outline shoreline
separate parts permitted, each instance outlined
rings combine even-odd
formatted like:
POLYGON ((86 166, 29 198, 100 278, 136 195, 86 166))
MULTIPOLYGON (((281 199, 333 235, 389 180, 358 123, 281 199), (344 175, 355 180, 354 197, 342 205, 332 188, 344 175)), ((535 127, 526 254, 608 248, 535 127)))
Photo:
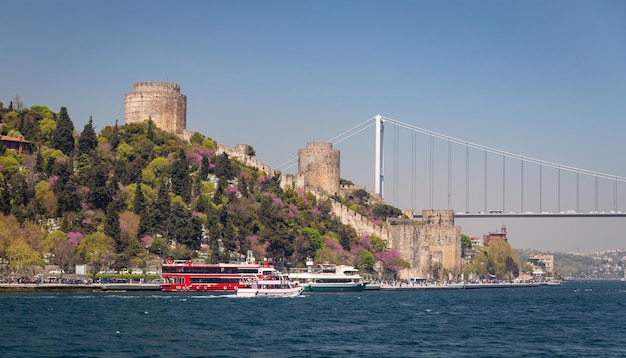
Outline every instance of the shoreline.
POLYGON ((389 291, 398 290, 430 290, 453 289, 459 290, 460 289, 485 289, 508 288, 522 288, 546 286, 552 285, 556 285, 558 284, 536 283, 446 283, 444 284, 437 284, 419 285, 407 284, 397 285, 381 284, 379 289, 389 291))
MULTIPOLYGON (((31 283, 22 284, 20 283, 0 283, 0 293, 41 292, 118 292, 134 291, 136 292, 147 291, 156 291, 161 292, 161 284, 140 283, 124 283, 102 284, 97 283, 87 284, 72 284, 50 283, 39 284, 31 283)), ((478 289, 514 288, 522 288, 561 285, 556 283, 551 284, 543 282, 541 283, 457 283, 420 285, 404 284, 400 285, 380 284, 375 284, 366 287, 364 291, 395 291, 418 290, 443 290, 478 289)))
POLYGON ((160 284, 156 284, 142 283, 143 284, 125 283, 99 284, 100 283, 84 284, 43 283, 38 284, 34 283, 0 283, 0 293, 36 292, 103 292, 138 291, 161 291, 161 287, 160 284))

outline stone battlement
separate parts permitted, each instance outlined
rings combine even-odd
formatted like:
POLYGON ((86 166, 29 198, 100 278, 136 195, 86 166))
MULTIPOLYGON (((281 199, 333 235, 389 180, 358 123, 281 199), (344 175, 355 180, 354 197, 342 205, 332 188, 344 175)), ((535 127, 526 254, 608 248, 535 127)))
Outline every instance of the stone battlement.
POLYGON ((148 81, 138 82, 134 84, 134 91, 151 90, 172 90, 180 93, 180 85, 175 83, 166 82, 148 81))

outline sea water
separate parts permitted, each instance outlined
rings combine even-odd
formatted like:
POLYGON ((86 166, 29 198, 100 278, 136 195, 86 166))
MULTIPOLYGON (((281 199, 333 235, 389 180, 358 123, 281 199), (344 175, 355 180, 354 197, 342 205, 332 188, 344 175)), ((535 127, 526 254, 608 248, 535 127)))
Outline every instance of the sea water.
POLYGON ((296 298, 254 298, 182 293, 42 293, 0 294, 0 357, 382 357, 626 357, 626 283, 589 281, 585 282, 566 282, 559 286, 462 290, 433 290, 369 291, 357 293, 308 293, 296 298))

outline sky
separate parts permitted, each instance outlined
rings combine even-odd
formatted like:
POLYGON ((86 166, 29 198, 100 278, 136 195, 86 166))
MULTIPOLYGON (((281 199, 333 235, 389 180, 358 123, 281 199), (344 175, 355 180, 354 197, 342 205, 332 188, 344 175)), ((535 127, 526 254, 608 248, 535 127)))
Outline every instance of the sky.
MULTIPOLYGON (((307 142, 328 141, 379 114, 396 121, 510 153, 626 178, 626 140, 626 3, 622 1, 350 1, 103 1, 7 1, 2 2, 3 49, 0 53, 0 100, 7 105, 18 94, 26 106, 45 105, 56 111, 65 106, 79 132, 92 116, 97 131, 124 119, 124 95, 132 91, 134 82, 163 81, 178 83, 187 98, 187 127, 226 145, 249 144, 255 149, 258 159, 274 167, 294 159, 307 142)), ((429 138, 387 125, 385 129, 385 201, 400 208, 447 208, 447 143, 435 142, 436 172, 431 200, 429 174, 429 138)), ((511 246, 555 252, 587 252, 626 247, 626 218, 564 220, 456 220, 465 234, 479 236, 507 225, 511 246)), ((375 128, 371 127, 334 146, 341 151, 341 177, 374 191, 375 128)), ((502 199, 492 193, 484 204, 483 164, 472 162, 471 204, 466 203, 465 164, 454 165, 452 210, 481 211, 485 205, 502 210, 502 199)), ((520 194, 508 194, 505 210, 520 211, 522 198, 528 210, 539 212, 538 199, 525 196, 539 191, 554 198, 554 173, 546 169, 544 180, 553 182, 540 187, 537 179, 528 179, 520 194)), ((571 177, 564 175, 563 202, 555 205, 553 199, 540 199, 547 211, 574 209, 571 177)), ((614 196, 602 183, 600 208, 614 207, 614 196)), ((626 186, 618 186, 618 209, 626 212, 626 186)), ((498 156, 489 159, 489 177, 497 175, 498 156)), ((506 177, 522 177, 512 171, 521 165, 507 163, 506 177)), ((464 148, 453 148, 454 162, 464 155, 464 148)), ((584 197, 586 212, 595 199, 584 197)), ((289 174, 298 171, 296 166, 283 170, 289 174)), ((504 181, 496 178, 488 186, 504 181)))

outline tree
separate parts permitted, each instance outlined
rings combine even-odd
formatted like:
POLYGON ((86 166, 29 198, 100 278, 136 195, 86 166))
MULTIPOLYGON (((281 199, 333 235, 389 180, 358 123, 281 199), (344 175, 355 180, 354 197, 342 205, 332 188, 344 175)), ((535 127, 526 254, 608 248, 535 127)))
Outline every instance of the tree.
POLYGON ((227 153, 224 152, 220 155, 213 158, 215 166, 214 170, 217 177, 226 181, 230 180, 235 177, 234 170, 231 163, 227 153))
POLYGON ((256 155, 256 153, 253 147, 248 145, 246 149, 246 154, 251 157, 257 156, 256 155))
POLYGON ((306 227, 301 230, 302 234, 306 235, 308 238, 314 250, 318 250, 322 247, 323 243, 322 236, 319 231, 319 230, 313 228, 307 227, 306 227))
POLYGON ((9 246, 6 253, 9 263, 9 269, 16 274, 32 276, 35 273, 34 266, 43 266, 44 262, 40 254, 35 251, 22 239, 18 239, 9 246))
POLYGON ((177 195, 181 196, 185 203, 189 203, 191 195, 191 178, 189 175, 189 163, 186 157, 184 150, 181 148, 179 152, 179 156, 177 160, 173 163, 172 168, 171 182, 172 184, 172 192, 177 195))
POLYGON ((187 209, 186 205, 178 196, 172 203, 170 221, 170 236, 175 239, 177 243, 183 244, 192 249, 200 249, 201 228, 199 231, 197 226, 193 221, 191 212, 187 209))
POLYGON ((149 117, 148 126, 146 133, 146 138, 152 141, 154 138, 154 129, 153 131, 154 124, 151 118, 152 117, 149 117))
POLYGON ((466 252, 472 248, 472 242, 470 237, 464 234, 462 234, 461 237, 461 242, 462 256, 465 256, 466 252))
POLYGON ((373 270, 373 268, 376 262, 375 256, 370 251, 366 250, 362 250, 358 255, 358 262, 357 267, 362 268, 368 270, 373 270))
POLYGON ((116 150, 119 144, 120 144, 120 140, 118 130, 118 123, 117 119, 116 119, 114 128, 111 136, 109 140, 113 149, 116 150))
POLYGON ((16 111, 21 112, 24 108, 24 104, 19 94, 16 94, 12 102, 11 103, 14 107, 16 111))
POLYGON ((149 218, 147 227, 149 227, 148 231, 142 234, 149 234, 153 236, 159 235, 168 236, 169 225, 171 206, 169 192, 165 182, 161 182, 158 190, 156 199, 153 206, 150 209, 149 214, 149 218))
POLYGON ((78 149, 79 153, 89 153, 96 148, 98 144, 98 140, 93 126, 92 117, 90 116, 89 122, 85 125, 83 130, 80 135, 78 142, 78 149))
POLYGON ((133 212, 136 214, 141 215, 145 211, 146 205, 144 196, 142 192, 141 186, 141 182, 139 180, 136 185, 136 187, 133 202, 133 212))
POLYGON ((401 210, 390 205, 384 204, 375 204, 372 209, 374 214, 379 217, 383 218, 390 217, 398 217, 402 215, 402 214, 401 210))
POLYGON ((356 189, 352 194, 353 197, 358 200, 359 203, 364 203, 369 198, 369 194, 366 190, 362 189, 356 189))
POLYGON ((109 184, 109 173, 111 170, 111 164, 102 160, 100 161, 94 161, 94 164, 86 170, 83 179, 83 184, 88 186, 90 190, 88 194, 88 199, 93 207, 97 209, 105 209, 111 202, 118 189, 111 180, 109 184))
POLYGON ((206 180, 210 172, 210 164, 208 159, 205 155, 204 157, 203 155, 200 170, 200 176, 201 180, 206 180))
MULTIPOLYGON (((58 229, 47 236, 44 243, 47 252, 51 253, 51 262, 59 266, 60 268, 65 269, 71 264, 77 262, 78 256, 77 258, 76 250, 78 245, 81 240, 70 240, 68 235, 58 229)), ((79 235, 82 240, 82 234, 73 232, 69 234, 79 235)))
POLYGON ((57 121, 57 125, 52 137, 52 147, 60 150, 66 155, 70 156, 75 148, 74 136, 73 135, 74 130, 74 126, 67 112, 66 107, 61 107, 59 117, 57 121))
POLYGON ((116 244, 116 248, 119 252, 122 250, 121 235, 121 230, 119 220, 119 215, 122 209, 122 204, 118 201, 113 201, 107 206, 106 211, 106 218, 104 224, 104 234, 108 237, 112 238, 116 244))
POLYGON ((92 266, 92 271, 94 282, 96 273, 100 270, 102 266, 112 259, 115 248, 115 242, 113 239, 102 232, 95 232, 85 236, 77 248, 77 252, 79 253, 86 263, 90 263, 92 266))

